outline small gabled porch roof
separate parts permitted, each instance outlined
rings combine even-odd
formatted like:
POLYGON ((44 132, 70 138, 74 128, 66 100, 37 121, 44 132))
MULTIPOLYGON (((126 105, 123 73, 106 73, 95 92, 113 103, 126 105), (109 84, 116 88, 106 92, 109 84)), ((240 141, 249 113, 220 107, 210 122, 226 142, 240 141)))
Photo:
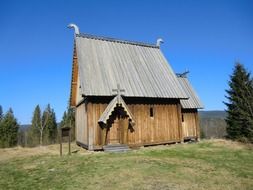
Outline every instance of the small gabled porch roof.
POLYGON ((107 126, 109 120, 112 115, 115 108, 120 107, 124 110, 125 114, 129 119, 131 127, 132 126, 134 126, 135 122, 133 116, 133 115, 129 109, 125 102, 121 96, 122 95, 116 95, 111 101, 108 105, 105 110, 100 117, 98 121, 99 124, 103 126, 107 126))

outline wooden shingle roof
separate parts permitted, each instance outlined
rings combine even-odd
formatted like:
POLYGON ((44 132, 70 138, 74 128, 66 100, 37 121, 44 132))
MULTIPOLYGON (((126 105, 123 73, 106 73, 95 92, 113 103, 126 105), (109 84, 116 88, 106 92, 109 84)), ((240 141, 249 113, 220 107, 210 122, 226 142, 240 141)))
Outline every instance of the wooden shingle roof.
POLYGON ((151 44, 142 43, 123 40, 119 40, 111 38, 100 37, 84 34, 78 34, 75 38, 79 77, 80 81, 81 93, 84 96, 112 96, 113 94, 112 89, 117 87, 118 83, 125 91, 124 96, 129 97, 141 97, 164 98, 168 98, 187 99, 188 97, 182 88, 175 74, 158 46, 151 44))
POLYGON ((204 106, 200 100, 197 94, 191 85, 187 77, 188 76, 178 75, 178 80, 184 91, 189 97, 189 99, 185 100, 180 100, 180 101, 182 108, 187 109, 200 109, 204 108, 204 106))

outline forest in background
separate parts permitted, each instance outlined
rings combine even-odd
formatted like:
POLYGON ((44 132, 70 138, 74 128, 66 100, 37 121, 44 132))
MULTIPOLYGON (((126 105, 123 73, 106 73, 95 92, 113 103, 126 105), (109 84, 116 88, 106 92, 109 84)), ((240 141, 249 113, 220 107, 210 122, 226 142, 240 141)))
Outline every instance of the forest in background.
POLYGON ((55 113, 53 107, 52 109, 49 103, 43 111, 39 105, 36 106, 33 113, 31 124, 20 125, 17 120, 12 109, 10 108, 4 113, 1 104, 0 107, 0 148, 5 148, 17 146, 27 147, 31 147, 54 144, 59 143, 59 139, 60 129, 67 127, 71 128, 71 140, 73 141, 75 138, 75 122, 74 113, 72 109, 68 108, 64 113, 62 119, 59 123, 56 122, 56 118, 55 113))

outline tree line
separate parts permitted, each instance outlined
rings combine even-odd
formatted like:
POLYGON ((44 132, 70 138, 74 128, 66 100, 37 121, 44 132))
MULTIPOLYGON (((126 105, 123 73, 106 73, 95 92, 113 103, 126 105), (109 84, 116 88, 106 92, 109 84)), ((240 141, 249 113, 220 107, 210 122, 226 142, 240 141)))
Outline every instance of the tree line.
POLYGON ((3 111, 1 104, 0 106, 0 147, 4 147, 3 148, 7 147, 11 147, 16 145, 17 143, 17 138, 19 127, 17 120, 15 117, 11 108, 4 114, 3 111))
POLYGON ((61 127, 71 127, 71 136, 73 141, 75 138, 75 122, 74 113, 72 109, 68 108, 64 113, 61 122, 57 123, 56 119, 56 115, 53 108, 52 109, 49 103, 43 111, 42 111, 39 105, 35 107, 30 125, 24 128, 21 128, 17 121, 11 108, 4 114, 1 104, 0 106, 0 148, 12 147, 18 145, 31 147, 41 145, 45 145, 58 143, 59 139, 59 131, 61 127))

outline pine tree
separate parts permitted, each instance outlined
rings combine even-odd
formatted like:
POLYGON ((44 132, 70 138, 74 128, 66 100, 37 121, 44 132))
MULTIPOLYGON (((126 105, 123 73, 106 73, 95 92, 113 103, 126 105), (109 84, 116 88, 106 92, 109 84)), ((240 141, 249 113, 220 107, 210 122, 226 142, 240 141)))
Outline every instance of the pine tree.
POLYGON ((61 120, 60 126, 61 128, 66 127, 70 127, 71 129, 71 140, 74 140, 75 138, 75 113, 73 109, 69 108, 68 108, 67 112, 65 111, 63 115, 62 122, 61 120))
POLYGON ((250 77, 250 73, 246 71, 243 65, 238 62, 235 66, 233 73, 230 77, 229 86, 230 88, 226 91, 228 95, 226 97, 228 100, 228 102, 224 104, 227 106, 227 110, 228 115, 226 119, 227 126, 227 130, 228 138, 236 140, 240 140, 253 142, 253 86, 253 82, 250 77))
POLYGON ((64 112, 61 123, 60 122, 60 127, 63 128, 67 122, 67 114, 65 110, 64 112))
POLYGON ((43 119, 44 121, 46 117, 48 114, 48 118, 46 123, 45 128, 44 136, 47 141, 47 143, 56 143, 57 137, 57 125, 55 113, 53 109, 52 110, 49 103, 47 106, 47 107, 43 113, 43 119))
POLYGON ((3 147, 11 147, 17 145, 17 138, 19 126, 17 122, 17 120, 14 116, 12 109, 10 108, 7 112, 3 117, 1 120, 0 141, 0 146, 3 147))
POLYGON ((3 110, 1 104, 0 107, 0 123, 3 117, 3 110))
POLYGON ((41 121, 41 110, 39 105, 37 105, 34 110, 32 120, 32 124, 29 130, 28 131, 28 144, 32 146, 34 146, 38 145, 40 141, 39 142, 40 136, 40 132, 39 128, 41 121))
POLYGON ((3 137, 2 133, 3 135, 3 130, 4 130, 2 126, 2 121, 1 123, 3 116, 3 112, 1 104, 0 107, 0 148, 2 145, 1 146, 2 142, 2 135, 3 137))
POLYGON ((75 114, 74 109, 68 108, 67 117, 68 115, 68 122, 71 128, 71 140, 75 140, 75 114))

